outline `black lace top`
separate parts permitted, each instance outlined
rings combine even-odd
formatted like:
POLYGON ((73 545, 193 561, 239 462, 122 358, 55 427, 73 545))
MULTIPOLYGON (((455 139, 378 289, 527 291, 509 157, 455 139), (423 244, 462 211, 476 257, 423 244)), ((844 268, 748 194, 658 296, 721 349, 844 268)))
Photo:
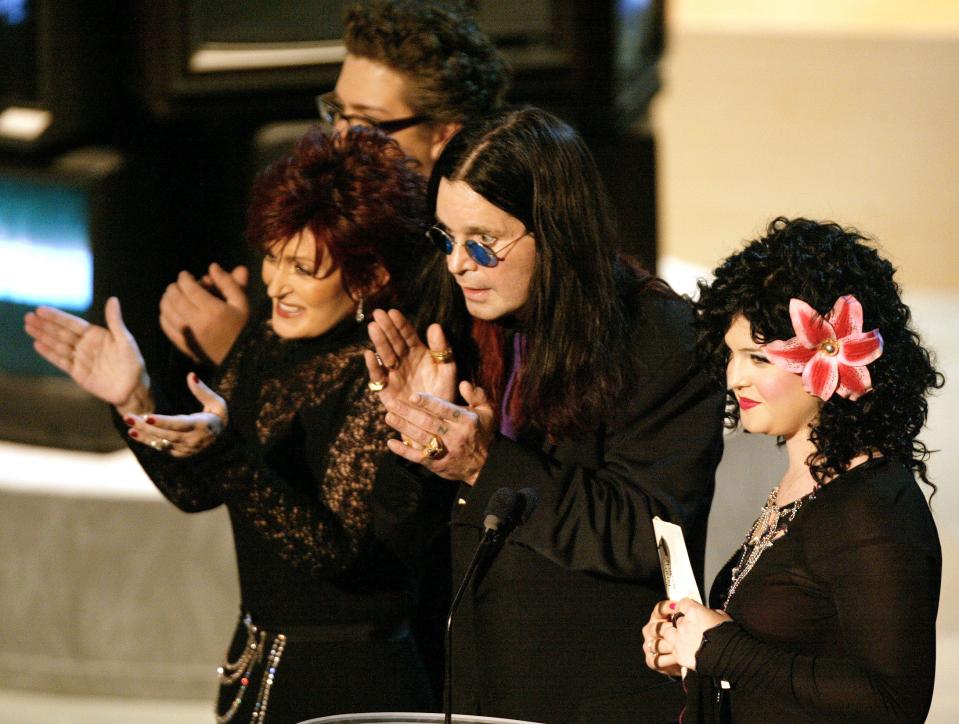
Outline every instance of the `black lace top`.
MULTIPOLYGON (((697 674, 689 677, 689 701, 684 722, 923 722, 930 706, 935 670, 935 625, 940 588, 941 554, 936 528, 923 494, 904 464, 875 459, 851 470, 826 484, 798 512, 785 535, 776 540, 741 581, 727 608, 734 621, 708 630, 697 658, 697 674), (723 679, 732 686, 727 691, 720 688, 723 679)), ((720 608, 726 597, 738 553, 718 575, 711 592, 711 607, 720 608)))
MULTIPOLYGON (((221 367, 215 387, 228 403, 230 422, 213 446, 190 458, 176 459, 134 442, 130 446, 162 494, 183 511, 195 512, 227 505, 234 530, 243 606, 262 627, 368 622, 388 628, 404 617, 412 602, 411 575, 391 548, 390 531, 375 524, 374 484, 388 431, 375 396, 368 391, 362 354, 366 331, 351 318, 320 338, 284 341, 273 333, 265 314, 248 324, 221 367)), ((387 511, 391 526, 416 511, 387 511)))

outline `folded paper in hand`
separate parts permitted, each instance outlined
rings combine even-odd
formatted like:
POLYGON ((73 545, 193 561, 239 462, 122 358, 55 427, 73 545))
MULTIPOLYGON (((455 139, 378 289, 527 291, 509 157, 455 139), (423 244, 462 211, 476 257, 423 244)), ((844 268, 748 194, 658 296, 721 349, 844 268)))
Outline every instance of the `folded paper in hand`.
POLYGON ((652 520, 654 529, 654 533, 659 555, 666 594, 669 600, 678 601, 683 598, 689 598, 699 603, 703 603, 689 559, 682 530, 679 526, 665 521, 656 516, 652 520))
MULTIPOLYGON (((684 598, 689 598, 701 604, 703 603, 689 559, 682 530, 679 526, 665 521, 656 516, 652 520, 666 593, 669 600, 678 601, 684 598)), ((730 685, 724 679, 721 683, 722 689, 729 689, 730 685)), ((685 679, 687 672, 686 667, 682 667, 682 678, 685 679)))

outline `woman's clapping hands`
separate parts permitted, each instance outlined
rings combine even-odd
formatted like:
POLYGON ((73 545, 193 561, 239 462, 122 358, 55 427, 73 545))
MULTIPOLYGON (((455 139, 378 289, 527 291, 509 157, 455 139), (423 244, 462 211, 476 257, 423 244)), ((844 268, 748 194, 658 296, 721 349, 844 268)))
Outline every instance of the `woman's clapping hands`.
POLYGON ((144 414, 153 411, 153 402, 143 359, 136 342, 123 322, 120 305, 117 297, 109 297, 105 308, 106 328, 92 324, 78 317, 51 307, 40 307, 25 316, 25 330, 34 340, 34 349, 46 360, 70 376, 80 387, 101 399, 117 407, 121 414, 144 414))
POLYGON ((187 376, 187 384, 192 393, 203 406, 202 411, 183 415, 125 415, 124 420, 130 428, 128 434, 132 439, 178 458, 189 457, 210 446, 228 423, 228 411, 225 401, 198 378, 193 372, 187 376))

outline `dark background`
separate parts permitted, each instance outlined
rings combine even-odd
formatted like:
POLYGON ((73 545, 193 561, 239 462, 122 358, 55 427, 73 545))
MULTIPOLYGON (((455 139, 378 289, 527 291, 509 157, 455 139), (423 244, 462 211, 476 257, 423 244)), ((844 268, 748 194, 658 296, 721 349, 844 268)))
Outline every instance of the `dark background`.
MULTIPOLYGON (((48 132, 31 143, 0 136, 0 174, 76 185, 89 195, 95 275, 93 304, 86 317, 99 323, 107 295, 120 297, 126 319, 150 365, 163 364, 169 351, 157 325, 159 297, 181 268, 200 275, 214 259, 227 267, 251 261, 242 239, 247 190, 254 174, 287 147, 291 133, 316 116, 314 96, 333 87, 339 63, 210 72, 190 68, 196 52, 238 42, 274 43, 318 40, 335 43, 342 33, 342 12, 351 2, 159 0, 110 4, 92 1, 23 0, 24 17, 14 24, 0 16, 0 114, 11 105, 46 110, 54 117, 48 132)), ((510 0, 483 0, 474 3, 481 28, 492 36, 515 71, 508 101, 535 104, 558 114, 579 128, 594 152, 617 208, 623 246, 651 269, 655 263, 656 236, 654 144, 646 123, 647 104, 657 88, 656 61, 662 49, 662 3, 651 0, 525 0, 520 13, 510 0)), ((0 438, 77 448, 106 449, 118 444, 106 415, 43 362, 41 377, 0 369, 0 438)), ((18 322, 25 310, 0 302, 3 342, 34 355, 18 322)))

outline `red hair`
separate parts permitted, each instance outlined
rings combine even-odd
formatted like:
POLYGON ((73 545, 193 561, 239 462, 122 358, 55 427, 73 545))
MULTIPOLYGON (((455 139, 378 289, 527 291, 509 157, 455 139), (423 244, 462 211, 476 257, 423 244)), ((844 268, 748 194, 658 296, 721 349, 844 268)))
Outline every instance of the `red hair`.
POLYGON ((248 241, 261 253, 309 228, 316 240, 317 268, 327 253, 331 256, 334 268, 341 269, 345 289, 355 296, 369 295, 381 279, 380 271, 387 270, 391 281, 371 299, 371 304, 392 303, 397 279, 405 276, 412 252, 422 241, 428 222, 425 197, 425 180, 414 169, 395 141, 375 129, 355 127, 341 133, 312 129, 298 141, 292 155, 274 163, 257 178, 252 189, 246 232, 248 241))

